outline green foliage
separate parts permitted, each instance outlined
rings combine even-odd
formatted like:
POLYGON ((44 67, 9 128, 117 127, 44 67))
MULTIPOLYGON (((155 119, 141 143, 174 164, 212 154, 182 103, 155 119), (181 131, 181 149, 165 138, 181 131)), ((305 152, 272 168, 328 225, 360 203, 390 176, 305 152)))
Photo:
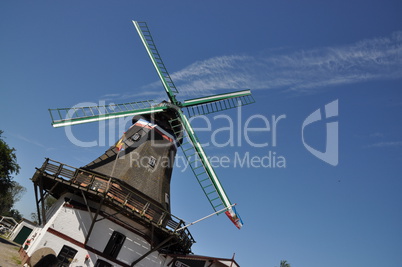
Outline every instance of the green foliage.
POLYGON ((23 193, 25 193, 26 189, 18 183, 12 180, 13 179, 12 174, 19 174, 20 167, 17 163, 17 160, 14 148, 10 148, 6 142, 2 138, 3 131, 0 129, 0 215, 9 216, 13 218, 18 221, 22 219, 22 216, 18 210, 13 209, 14 203, 18 201, 21 197, 23 193))
POLYGON ((39 220, 38 218, 38 214, 35 212, 33 212, 30 214, 32 222, 35 222, 33 223, 38 224, 39 220))
MULTIPOLYGON (((45 210, 49 210, 57 200, 57 199, 50 195, 48 195, 45 200, 45 210)), ((32 212, 30 215, 32 222, 38 224, 39 220, 38 215, 36 212, 32 212)))
POLYGON ((14 148, 10 148, 6 142, 2 139, 2 135, 3 131, 0 129, 0 196, 4 195, 12 185, 12 174, 19 174, 20 167, 17 163, 16 156, 14 148))
POLYGON ((49 210, 51 206, 53 206, 54 203, 57 202, 57 199, 50 195, 48 195, 45 200, 45 209, 48 210, 49 210))
POLYGON ((12 260, 13 260, 15 264, 19 265, 23 264, 22 263, 21 259, 17 256, 13 255, 15 256, 12 256, 12 260))
POLYGON ((19 219, 11 215, 10 214, 10 212, 15 214, 19 214, 19 211, 18 213, 12 212, 12 208, 15 202, 19 201, 22 195, 26 192, 26 188, 14 181, 10 181, 10 186, 7 191, 0 195, 0 215, 2 215, 14 217, 17 221, 21 219, 19 217, 19 219))
POLYGON ((285 260, 281 260, 280 265, 280 267, 291 267, 291 265, 285 260))
POLYGON ((12 217, 18 222, 22 220, 23 216, 22 215, 18 210, 14 209, 11 209, 3 213, 3 216, 12 217))

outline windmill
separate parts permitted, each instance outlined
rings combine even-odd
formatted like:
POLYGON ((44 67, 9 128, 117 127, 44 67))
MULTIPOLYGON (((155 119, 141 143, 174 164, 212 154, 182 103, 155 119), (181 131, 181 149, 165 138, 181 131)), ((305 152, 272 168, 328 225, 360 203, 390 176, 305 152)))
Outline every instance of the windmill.
MULTIPOLYGON (((129 129, 117 143, 115 147, 110 149, 100 158, 89 164, 85 168, 107 174, 118 155, 110 150, 121 150, 122 146, 127 150, 135 151, 143 141, 147 140, 146 134, 140 134, 146 125, 148 129, 152 127, 169 141, 174 143, 168 152, 164 151, 164 155, 172 157, 172 148, 179 145, 190 164, 196 178, 212 207, 216 212, 222 209, 227 209, 226 213, 239 229, 242 223, 240 217, 221 184, 202 147, 187 117, 182 110, 187 109, 189 116, 203 115, 244 105, 254 103, 250 90, 246 90, 186 100, 180 103, 175 97, 179 93, 165 66, 159 53, 146 23, 142 22, 132 21, 151 60, 166 92, 168 100, 158 104, 151 100, 106 106, 81 107, 72 109, 56 109, 50 110, 53 127, 58 127, 129 116, 133 116, 133 127, 129 129), (114 156, 112 161, 110 155, 114 156)), ((169 207, 169 190, 170 172, 164 176, 167 181, 158 189, 154 188, 140 189, 147 195, 151 194, 165 208, 169 207)), ((119 169, 122 176, 135 175, 137 179, 131 179, 131 183, 135 188, 137 183, 143 183, 137 180, 144 178, 134 174, 139 171, 133 168, 126 170, 129 163, 120 161, 119 166, 114 166, 114 170, 119 169)), ((161 157, 149 156, 152 162, 161 157)), ((171 167, 173 158, 169 158, 171 167)), ((126 157, 126 161, 133 158, 126 157)), ((122 178, 129 181, 131 178, 122 178)), ((156 164, 151 162, 150 165, 156 164)))
POLYGON ((58 259, 68 266, 74 257, 76 264, 85 257, 84 263, 93 260, 96 266, 112 266, 111 263, 123 266, 133 266, 148 259, 150 266, 165 266, 160 257, 171 257, 173 262, 180 256, 182 262, 192 262, 200 259, 190 257, 191 245, 195 242, 183 221, 170 213, 170 183, 173 165, 178 146, 181 148, 204 194, 217 214, 224 212, 239 229, 243 224, 233 204, 228 197, 205 153, 189 121, 190 117, 208 114, 254 103, 250 90, 246 90, 191 99, 181 102, 176 99, 178 91, 164 65, 146 23, 132 21, 158 74, 167 95, 167 100, 160 103, 152 100, 97 106, 49 109, 53 127, 60 127, 131 116, 132 124, 119 140, 103 154, 85 166, 77 168, 49 159, 37 170, 32 178, 34 185, 40 228, 30 236, 30 241, 38 236, 37 240, 24 248, 26 259, 44 251, 59 249, 58 259), (58 199, 50 213, 46 211, 44 201, 49 194, 58 199), (187 117, 182 110, 187 110, 187 117))

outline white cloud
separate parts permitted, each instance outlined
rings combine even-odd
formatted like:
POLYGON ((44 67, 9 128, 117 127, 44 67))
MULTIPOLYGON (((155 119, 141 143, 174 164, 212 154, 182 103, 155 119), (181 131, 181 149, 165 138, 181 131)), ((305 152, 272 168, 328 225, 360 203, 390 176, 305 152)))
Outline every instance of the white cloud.
POLYGON ((402 146, 402 141, 390 141, 388 142, 380 142, 373 144, 367 146, 367 147, 371 148, 375 148, 392 147, 398 147, 402 146))
POLYGON ((286 54, 277 54, 259 58, 245 55, 236 55, 216 57, 194 63, 171 75, 182 95, 206 94, 219 89, 235 90, 240 89, 281 89, 295 91, 314 91, 330 86, 363 82, 373 80, 385 80, 402 78, 402 32, 395 32, 389 37, 369 39, 349 45, 319 48, 308 50, 303 50, 286 54))
MULTIPOLYGON (((134 89, 134 92, 127 93, 121 94, 110 94, 104 95, 100 97, 100 101, 105 101, 109 103, 109 102, 120 101, 129 99, 133 99, 135 101, 140 101, 145 99, 148 100, 155 100, 156 102, 161 101, 164 99, 165 95, 162 91, 149 90, 140 92, 136 92, 134 89)), ((161 83, 159 82, 158 86, 162 87, 161 83)))
POLYGON ((29 139, 25 137, 20 134, 16 134, 15 136, 21 140, 22 140, 26 142, 42 148, 44 148, 48 150, 52 148, 47 147, 44 145, 36 141, 29 139))
POLYGON ((379 132, 376 132, 371 134, 370 133, 369 137, 374 137, 372 138, 380 137, 384 137, 384 134, 379 132))

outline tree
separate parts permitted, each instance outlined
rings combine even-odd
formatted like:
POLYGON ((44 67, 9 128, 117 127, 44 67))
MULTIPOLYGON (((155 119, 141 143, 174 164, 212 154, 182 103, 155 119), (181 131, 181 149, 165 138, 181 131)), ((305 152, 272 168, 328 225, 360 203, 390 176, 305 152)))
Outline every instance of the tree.
MULTIPOLYGON (((57 199, 50 195, 48 195, 45 199, 45 209, 46 211, 50 209, 57 200, 57 199)), ((36 212, 32 212, 30 215, 33 222, 37 224, 39 221, 39 217, 37 213, 36 212)))
POLYGON ((0 215, 10 216, 18 221, 22 219, 22 216, 18 210, 12 209, 15 202, 19 201, 22 195, 26 191, 25 187, 14 181, 12 175, 19 173, 20 167, 17 163, 17 160, 15 152, 15 148, 10 148, 6 142, 2 138, 3 131, 0 129, 0 215))
POLYGON ((33 222, 36 224, 38 224, 38 220, 39 222, 38 217, 38 216, 36 212, 32 212, 30 216, 31 216, 32 223, 33 222))
POLYGON ((45 210, 49 210, 53 205, 56 201, 57 203, 57 199, 50 195, 48 195, 45 200, 45 210))
MULTIPOLYGON (((14 181, 11 181, 10 186, 6 192, 4 194, 0 196, 0 215, 4 215, 10 213, 11 211, 13 214, 17 214, 16 211, 12 212, 12 207, 14 206, 14 203, 18 202, 26 191, 26 188, 14 181)), ((8 216, 13 216, 11 215, 5 215, 8 216)))
POLYGON ((6 142, 2 138, 3 131, 0 129, 0 198, 4 195, 12 185, 12 174, 19 174, 20 167, 17 163, 16 156, 14 148, 10 148, 6 142))
POLYGON ((285 260, 281 260, 280 265, 280 267, 291 267, 291 265, 285 260))
POLYGON ((21 221, 23 217, 21 213, 18 210, 14 209, 10 209, 10 210, 4 213, 4 216, 12 217, 18 222, 20 222, 21 221))

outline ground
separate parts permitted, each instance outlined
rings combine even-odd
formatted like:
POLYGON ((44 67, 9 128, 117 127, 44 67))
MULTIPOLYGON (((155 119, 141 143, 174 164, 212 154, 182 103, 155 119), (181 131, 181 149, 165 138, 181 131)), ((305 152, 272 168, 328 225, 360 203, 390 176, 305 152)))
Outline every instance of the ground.
POLYGON ((8 240, 1 237, 0 238, 0 267, 20 267, 21 265, 21 260, 18 251, 20 247, 19 245, 9 241, 8 240))

